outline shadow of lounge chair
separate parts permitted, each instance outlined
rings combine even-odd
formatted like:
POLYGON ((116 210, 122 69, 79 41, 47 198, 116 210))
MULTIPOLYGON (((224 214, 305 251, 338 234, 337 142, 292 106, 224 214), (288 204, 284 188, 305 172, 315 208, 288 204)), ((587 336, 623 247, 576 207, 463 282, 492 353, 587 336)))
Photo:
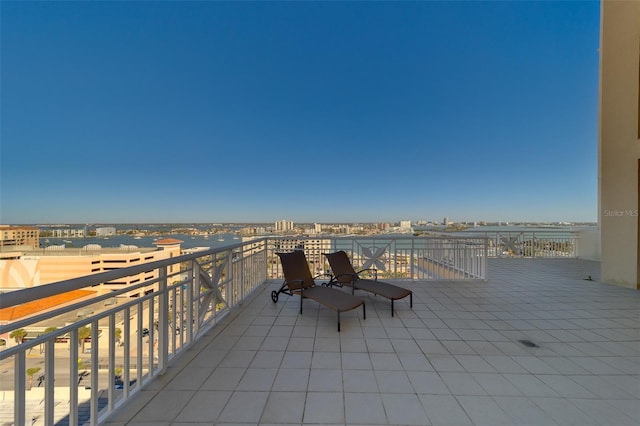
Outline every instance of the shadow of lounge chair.
POLYGON ((273 302, 277 303, 279 294, 283 293, 291 296, 296 295, 300 295, 300 315, 303 311, 303 299, 307 298, 313 300, 322 305, 337 312, 337 319, 338 333, 340 330, 340 313, 354 309, 362 305, 363 311, 363 319, 366 319, 365 303, 363 299, 325 285, 316 285, 314 278, 311 274, 304 252, 300 251, 296 251, 289 253, 277 253, 280 259, 282 266, 285 280, 281 287, 278 291, 272 291, 271 296, 273 302))
POLYGON ((394 301, 409 296, 410 298, 410 307, 412 308, 413 304, 412 297, 412 291, 395 285, 377 280, 377 270, 371 269, 376 272, 375 279, 368 279, 360 278, 359 274, 367 270, 356 272, 352 265, 346 252, 342 251, 333 253, 325 254, 329 263, 334 276, 328 285, 347 286, 352 287, 352 294, 355 294, 356 289, 363 290, 390 299, 391 303, 391 315, 394 316, 394 301))

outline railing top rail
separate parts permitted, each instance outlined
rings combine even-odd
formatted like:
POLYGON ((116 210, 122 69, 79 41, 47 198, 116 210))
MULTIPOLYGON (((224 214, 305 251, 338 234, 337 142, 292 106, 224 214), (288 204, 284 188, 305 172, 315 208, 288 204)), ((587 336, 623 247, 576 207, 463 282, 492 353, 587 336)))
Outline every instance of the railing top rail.
MULTIPOLYGON (((58 336, 67 334, 71 331, 108 317, 114 313, 144 302, 156 296, 153 294, 148 294, 130 301, 123 305, 101 312, 95 313, 89 318, 84 318, 63 327, 55 329, 55 333, 43 333, 31 340, 25 341, 19 345, 7 348, 0 351, 0 359, 5 359, 17 353, 33 348, 50 340, 54 339, 58 336)), ((0 330, 3 332, 21 327, 21 324, 15 323, 5 326, 0 326, 0 330)), ((46 312, 43 317, 47 315, 46 312)))
POLYGON ((482 234, 490 234, 519 233, 529 234, 534 233, 547 234, 577 234, 580 230, 572 229, 517 229, 509 230, 511 229, 499 230, 491 230, 469 229, 464 230, 456 231, 454 233, 461 234, 467 233, 482 234))
POLYGON ((472 236, 446 234, 433 236, 391 235, 360 236, 356 235, 344 236, 304 236, 290 235, 258 237, 254 239, 170 258, 93 274, 39 286, 4 293, 0 298, 0 309, 16 306, 31 301, 72 291, 94 286, 144 272, 169 266, 177 263, 189 261, 218 253, 243 247, 270 240, 289 240, 293 239, 300 240, 330 240, 334 241, 345 240, 408 240, 440 240, 444 238, 451 240, 467 240, 471 239, 481 241, 490 239, 486 236, 472 236))
MULTIPOLYGON (((44 285, 3 293, 0 299, 0 309, 11 307, 46 297, 52 296, 67 292, 97 285, 102 283, 111 281, 178 263, 192 260, 232 249, 239 248, 248 243, 244 242, 215 248, 146 263, 75 278, 44 285)), ((253 240, 250 242, 254 243, 261 240, 253 240)))
POLYGON ((442 232, 432 232, 437 235, 420 235, 416 236, 412 235, 357 235, 335 236, 298 236, 294 235, 288 236, 272 236, 265 238, 271 240, 289 240, 293 239, 298 240, 376 240, 414 240, 418 239, 423 240, 441 240, 442 238, 453 239, 462 239, 460 240, 473 239, 484 240, 490 238, 482 235, 476 236, 457 235, 452 233, 442 232))

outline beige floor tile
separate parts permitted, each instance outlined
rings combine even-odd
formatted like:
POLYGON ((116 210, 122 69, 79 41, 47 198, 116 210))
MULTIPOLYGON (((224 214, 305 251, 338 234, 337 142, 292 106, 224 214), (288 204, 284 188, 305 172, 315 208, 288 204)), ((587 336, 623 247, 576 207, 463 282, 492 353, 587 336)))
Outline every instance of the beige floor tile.
POLYGON ((322 392, 308 392, 307 395, 303 419, 304 423, 331 424, 338 423, 336 424, 345 423, 344 408, 344 401, 342 393, 322 392))
POLYGON ((269 423, 276 424, 302 424, 306 396, 306 392, 271 392, 269 396, 260 421, 261 424, 269 423))
POLYGON ((142 424, 201 425, 306 425, 382 424, 393 425, 502 424, 536 426, 579 424, 617 425, 640 418, 640 326, 637 321, 640 292, 577 279, 586 274, 598 277, 598 263, 575 260, 490 259, 489 283, 447 283, 437 282, 403 283, 414 291, 414 310, 400 304, 395 318, 390 316, 388 301, 367 296, 367 321, 359 314, 345 315, 342 332, 336 333, 335 313, 309 301, 302 316, 298 315, 299 299, 283 296, 276 305, 269 298, 270 284, 225 320, 220 329, 209 331, 162 375, 109 420, 113 426, 142 424), (539 344, 541 348, 527 348, 516 340, 529 338, 539 344))
POLYGON ((231 396, 225 407, 219 417, 219 421, 224 422, 259 422, 268 397, 270 392, 234 392, 231 396))
POLYGON ((215 423, 230 397, 232 393, 231 391, 198 391, 193 397, 176 418, 176 422, 200 422, 215 423))
POLYGON ((387 424, 387 420, 382 400, 380 394, 374 393, 345 393, 345 419, 347 424, 368 425, 383 424, 387 424))

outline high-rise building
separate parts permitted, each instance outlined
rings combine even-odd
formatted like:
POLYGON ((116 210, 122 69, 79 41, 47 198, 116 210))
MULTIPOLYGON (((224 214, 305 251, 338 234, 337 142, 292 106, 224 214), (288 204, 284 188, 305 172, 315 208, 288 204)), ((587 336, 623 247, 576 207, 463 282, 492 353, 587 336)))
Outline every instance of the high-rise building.
POLYGON ((400 229, 403 230, 410 230, 411 228, 411 221, 409 220, 401 220, 400 223, 400 229))
POLYGON ((294 225, 293 221, 281 220, 275 222, 275 232, 280 233, 284 233, 295 230, 294 229, 294 225))
POLYGON ((96 236, 111 236, 116 235, 116 228, 114 227, 98 227, 100 228, 96 228, 96 236))

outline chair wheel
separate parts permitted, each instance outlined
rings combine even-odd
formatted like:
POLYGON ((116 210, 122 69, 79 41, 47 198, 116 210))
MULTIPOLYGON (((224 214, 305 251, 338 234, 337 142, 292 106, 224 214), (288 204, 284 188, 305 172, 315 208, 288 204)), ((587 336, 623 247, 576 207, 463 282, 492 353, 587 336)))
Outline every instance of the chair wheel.
POLYGON ((274 303, 277 303, 278 299, 278 294, 275 290, 271 292, 271 298, 274 303))

